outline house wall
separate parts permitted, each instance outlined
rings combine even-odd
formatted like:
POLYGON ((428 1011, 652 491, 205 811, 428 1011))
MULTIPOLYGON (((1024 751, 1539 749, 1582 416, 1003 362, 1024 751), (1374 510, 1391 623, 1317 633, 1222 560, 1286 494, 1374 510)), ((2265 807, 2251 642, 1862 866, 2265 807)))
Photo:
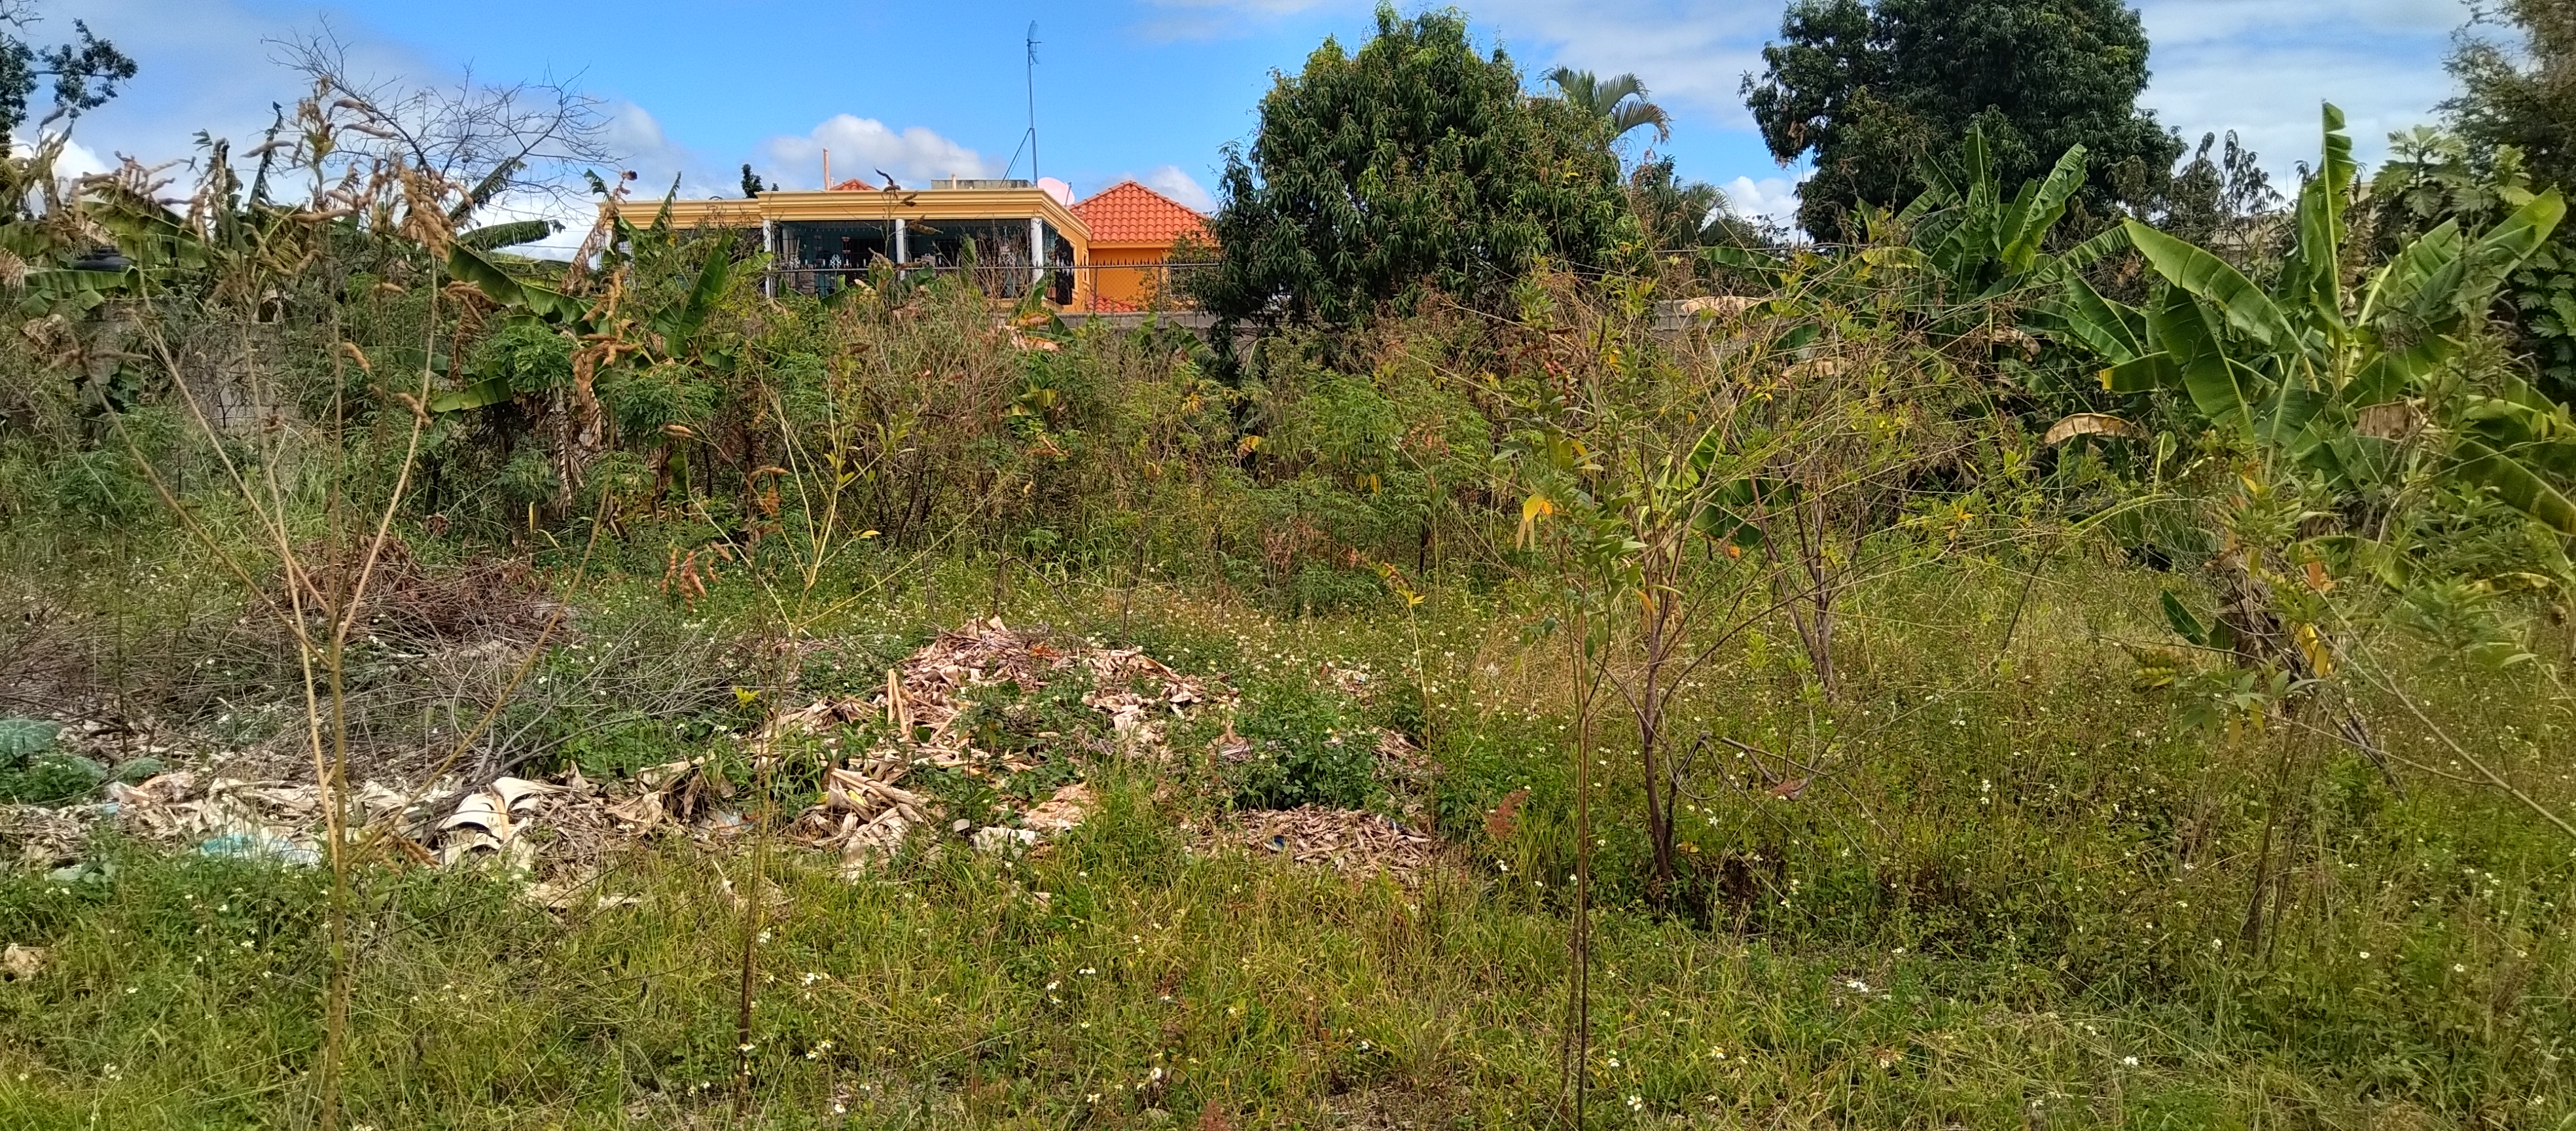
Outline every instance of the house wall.
POLYGON ((1091 276, 1095 298, 1124 307, 1140 309, 1151 305, 1167 283, 1167 272, 1159 267, 1170 257, 1167 246, 1095 244, 1090 249, 1090 262, 1095 269, 1084 273, 1091 276))

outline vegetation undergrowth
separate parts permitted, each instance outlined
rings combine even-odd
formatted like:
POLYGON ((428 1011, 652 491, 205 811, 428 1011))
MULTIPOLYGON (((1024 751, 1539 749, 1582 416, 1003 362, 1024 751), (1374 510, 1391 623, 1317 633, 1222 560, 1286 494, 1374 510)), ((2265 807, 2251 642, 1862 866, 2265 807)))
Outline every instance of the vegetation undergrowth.
MULTIPOLYGON (((1329 40, 1262 100, 1255 143, 1229 158, 1204 263, 1133 326, 1072 318, 1007 247, 837 265, 806 294, 748 229, 686 228, 609 167, 597 103, 565 87, 359 83, 327 41, 284 45, 308 89, 253 148, 208 135, 174 206, 170 165, 61 177, 67 123, 136 71, 104 40, 35 53, 0 3, 0 56, 53 67, 57 112, 25 147, 0 130, 0 1122, 0 1126, 1771 1127, 2576 1126, 2576 785, 2562 750, 2576 721, 2576 413, 2566 404, 2565 21, 2538 2, 2502 6, 2535 55, 2461 47, 2467 99, 2368 176, 2334 105, 2287 199, 2236 140, 2186 149, 2133 104, 2147 74, 2143 24, 2114 1, 1800 2, 1749 95, 1775 153, 1866 158, 1800 190, 1811 243, 1739 216, 1632 139, 1672 125, 1635 76, 1524 75, 1459 12, 1381 13, 1356 51, 1329 40), (598 220, 569 262, 511 255, 553 226, 484 214, 579 184, 598 220), (1955 41, 2086 63, 1956 87, 1955 41), (1196 302, 1214 325, 1194 334, 1158 306, 1196 302)), ((0 74, 0 115, 24 115, 35 71, 0 74)))
MULTIPOLYGON (((2271 799, 2260 739, 2185 726, 2172 693, 2138 689, 2115 641, 2152 630, 2095 570, 2056 572, 2035 587, 2004 665, 1992 664, 2015 591, 1960 568, 1883 587, 1860 606, 1853 710, 1832 730, 1781 643, 1760 637, 1684 697, 1684 715, 1763 751, 1836 751, 1850 769, 1789 797, 1750 754, 1710 780, 1680 829, 1693 894, 1676 913, 1648 902, 1642 829, 1602 828, 1595 961, 1596 1084, 1634 1125, 1990 1125, 2029 1117, 2111 1125, 2474 1119, 2546 1127, 2576 1100, 2563 1072, 2573 860, 2550 833, 2463 786, 2392 791, 2363 758, 2305 740, 2323 767, 2303 796, 2271 799), (2245 953, 2247 857, 2272 805, 2302 815, 2281 918, 2245 953)), ((1437 702, 1433 819, 1454 848, 1419 884, 1312 872, 1194 840, 1246 787, 1174 791, 1169 776, 1106 757, 1080 766, 1105 803, 1078 832, 1029 856, 979 854, 937 838, 855 884, 818 859, 774 863, 754 1012, 753 1111, 762 1126, 981 1126, 1219 1118, 1241 1127, 1409 1117, 1442 1125, 1521 1126, 1550 1112, 1554 1036, 1525 1022, 1562 1007, 1561 924, 1571 857, 1565 708, 1514 625, 1545 609, 1509 589, 1427 600, 1418 624, 1437 702)), ((662 841, 619 855, 569 911, 546 911, 490 870, 368 872, 344 1095, 352 1123, 382 1126, 726 1122, 730 1108, 733 909, 753 884, 743 857, 662 841)), ((0 894, 0 933, 51 945, 50 970, 0 987, 8 1041, 0 1104, 31 1127, 109 1114, 119 1126, 208 1126, 308 1117, 328 894, 311 869, 164 854, 113 847, 96 879, 17 878, 0 894)), ((1285 619, 1227 596, 1173 587, 1146 595, 1133 634, 1200 671, 1224 671, 1274 703, 1243 731, 1310 754, 1368 710, 1332 688, 1329 671, 1407 671, 1414 636, 1369 613, 1285 619)), ((903 641, 977 608, 990 581, 947 569, 840 627, 851 640, 903 641)), ((2518 711, 2472 675, 2440 700, 2545 744, 2564 724, 2518 711)), ((1026 591, 1005 616, 1033 622, 1062 607, 1026 591)), ((1606 766, 1610 808, 1641 783, 1606 766)))

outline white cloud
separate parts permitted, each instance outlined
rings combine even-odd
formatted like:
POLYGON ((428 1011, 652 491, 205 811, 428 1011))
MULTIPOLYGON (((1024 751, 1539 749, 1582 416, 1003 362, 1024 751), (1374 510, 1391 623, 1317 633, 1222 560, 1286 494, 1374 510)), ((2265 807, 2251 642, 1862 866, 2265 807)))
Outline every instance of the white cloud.
POLYGON ((58 176, 78 177, 110 172, 116 166, 78 141, 67 141, 55 164, 55 171, 58 176))
POLYGON ((2382 154, 2387 133, 2431 120, 2435 105, 2452 91, 2447 75, 2434 68, 2410 68, 2329 48, 2277 48, 2213 45, 2164 62, 2142 102, 2157 111, 2159 120, 2194 140, 2203 132, 2237 131, 2277 176, 2285 175, 2295 161, 2315 162, 2320 144, 2320 106, 2329 100, 2344 110, 2358 157, 2368 162, 2382 154), (2350 76, 2365 70, 2375 73, 2371 82, 2355 83, 2350 76))
MULTIPOLYGON (((132 155, 148 164, 194 154, 194 134, 201 130, 246 149, 272 123, 271 103, 291 105, 310 90, 303 78, 277 63, 276 41, 326 29, 324 8, 293 3, 253 6, 243 0, 49 0, 40 6, 48 19, 34 30, 36 38, 52 42, 68 36, 76 18, 138 62, 139 72, 112 102, 78 119, 75 132, 95 153, 132 155)), ((429 67, 405 48, 380 42, 352 40, 346 58, 353 75, 386 79, 404 75, 434 81, 448 76, 444 69, 429 67)))
POLYGON ((1733 211, 1741 216, 1762 218, 1786 226, 1794 225, 1798 201, 1795 191, 1798 183, 1806 178, 1803 173, 1795 179, 1776 176, 1757 179, 1741 175, 1721 186, 1733 211))
POLYGON ((2366 0, 2263 3, 2246 0, 2146 0, 2140 10, 2153 47, 2150 85, 2140 102, 2158 112, 2159 121, 2195 140, 2203 132, 2237 131, 2278 178, 2287 176, 2294 162, 2318 156, 2320 103, 2332 101, 2345 111, 2358 157, 2369 162, 2383 153, 2385 134, 2432 119, 2436 105, 2454 89, 2443 65, 2451 31, 2468 18, 2468 8, 2456 0, 2366 0))
POLYGON ((877 120, 843 113, 824 121, 805 136, 775 136, 763 144, 764 174, 786 188, 819 187, 822 177, 822 150, 831 150, 834 181, 860 177, 874 180, 874 170, 884 170, 901 182, 914 183, 951 176, 972 178, 990 175, 988 163, 976 152, 925 127, 913 126, 898 131, 877 120))
POLYGON ((1136 179, 1145 186, 1202 213, 1211 213, 1217 208, 1217 201, 1211 192, 1178 166, 1166 164, 1136 179))
POLYGON ((622 164, 620 168, 637 173, 630 189, 635 196, 656 198, 671 191, 676 177, 679 194, 684 198, 729 197, 740 195, 738 169, 715 166, 696 152, 671 140, 653 114, 630 101, 613 104, 602 132, 602 140, 622 164))

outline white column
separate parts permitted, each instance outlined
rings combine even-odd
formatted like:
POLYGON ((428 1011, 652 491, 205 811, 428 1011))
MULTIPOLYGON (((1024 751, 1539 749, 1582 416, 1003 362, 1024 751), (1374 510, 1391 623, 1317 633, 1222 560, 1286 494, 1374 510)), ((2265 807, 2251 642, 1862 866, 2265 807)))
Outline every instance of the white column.
POLYGON ((775 222, 764 219, 762 223, 762 247, 764 254, 770 257, 762 283, 762 289, 765 297, 775 298, 777 238, 775 222))
POLYGON ((906 220, 898 218, 893 221, 893 241, 894 259, 898 267, 905 265, 908 261, 906 220))

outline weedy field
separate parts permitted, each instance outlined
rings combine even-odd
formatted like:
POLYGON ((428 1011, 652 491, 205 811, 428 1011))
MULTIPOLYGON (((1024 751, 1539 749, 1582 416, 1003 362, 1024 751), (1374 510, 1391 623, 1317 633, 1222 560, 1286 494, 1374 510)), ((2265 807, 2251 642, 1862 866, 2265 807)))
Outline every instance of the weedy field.
MULTIPOLYGON (((1068 265, 957 240, 797 275, 752 228, 690 228, 610 164, 598 102, 560 86, 357 82, 325 40, 281 48, 309 89, 252 148, 205 136, 197 161, 66 177, 60 122, 103 103, 136 66, 97 37, 38 53, 0 2, 0 60, 54 67, 57 112, 0 164, 0 1127, 2386 1128, 2576 1129, 2576 694, 2576 446, 2563 166, 2562 77, 2463 37, 2453 134, 2416 131, 2368 178, 2334 105, 2289 200, 2232 137, 2193 156, 2136 106, 2147 45, 2132 11, 2070 3, 1796 6, 1749 102, 1784 162, 1819 153, 1793 240, 1621 139, 1671 124, 1634 77, 1554 71, 1544 94, 1453 11, 1379 12, 1375 35, 1278 75, 1190 258, 1132 319, 1085 320, 1068 265), (2092 69, 1968 114, 1913 45, 1994 40, 2092 69), (555 225, 493 217, 534 200, 596 220, 569 260, 513 256, 555 225), (1816 85, 1882 71, 1910 103, 1816 85)), ((2565 59, 2565 19, 2512 2, 2498 17, 2565 59)), ((25 114, 36 71, 0 67, 0 116, 25 114)))
MULTIPOLYGON (((1147 750, 1058 710, 1027 755, 1094 798, 1078 825, 1031 845, 976 843, 937 820, 858 870, 788 834, 813 791, 737 758, 727 828, 675 822, 585 846, 579 884, 533 897, 529 869, 560 877, 557 847, 353 870, 343 1100, 351 1126, 1525 1126, 1558 1118, 1569 1000, 1574 718, 1544 596, 1513 585, 1441 587, 1412 607, 1287 615, 1204 587, 1003 579, 952 563, 913 566, 813 631, 794 679, 771 683, 729 661, 768 652, 758 591, 721 582, 692 606, 661 595, 649 575, 555 591, 575 629, 544 645, 543 681, 603 681, 632 663, 581 659, 633 631, 655 633, 663 683, 711 687, 689 724, 594 729, 540 777, 611 773, 703 749, 787 703, 883 690, 885 669, 942 631, 999 617, 1065 649, 1128 644, 1240 697, 1147 750), (1293 859, 1244 815, 1287 804, 1366 810, 1433 841, 1419 859, 1293 859), (1222 753, 1246 735, 1295 764, 1269 775, 1222 753), (1421 773, 1375 757, 1380 732, 1422 743, 1421 773)), ((1587 1064, 1596 1119, 1617 1126, 2557 1125, 2570 1114, 2570 843, 2494 790, 2434 774, 2392 783, 2332 737, 2285 723, 2198 727, 2170 689, 2143 689, 2123 643, 2171 632, 2142 618, 2164 577, 2064 558, 2040 576, 1954 564, 1892 577, 1853 602, 1843 701, 1820 702, 1793 651, 1760 635, 1690 680, 1674 716, 1743 745, 1705 752, 1680 824, 1682 895, 1650 901, 1647 839, 1632 821, 1595 817, 1587 1064)), ((242 1127, 312 1119, 335 904, 327 868, 124 838, 103 818, 69 864, 9 881, 0 921, 29 960, 5 986, 0 1099, 15 1126, 242 1127)), ((69 601, 21 602, 12 662, 152 653, 158 674, 208 619, 184 568, 103 557, 61 567, 69 601)), ((2430 717, 2471 718, 2509 764, 2536 766, 2564 723, 2512 678, 2426 659, 2410 684, 2430 717)), ((1594 767, 1603 815, 1642 803, 1633 765, 1606 755, 1594 767)), ((2383 733, 2390 756, 2461 772, 2428 731, 2383 733)), ((907 782, 951 813, 996 791, 925 774, 907 782)), ((256 686, 197 690, 247 716, 256 686)), ((596 711, 628 705, 592 690, 562 693, 596 711)), ((430 679, 427 656, 376 678, 430 679)), ((112 764, 116 734, 81 740, 112 764)), ((838 726, 854 744, 882 723, 838 726)))

